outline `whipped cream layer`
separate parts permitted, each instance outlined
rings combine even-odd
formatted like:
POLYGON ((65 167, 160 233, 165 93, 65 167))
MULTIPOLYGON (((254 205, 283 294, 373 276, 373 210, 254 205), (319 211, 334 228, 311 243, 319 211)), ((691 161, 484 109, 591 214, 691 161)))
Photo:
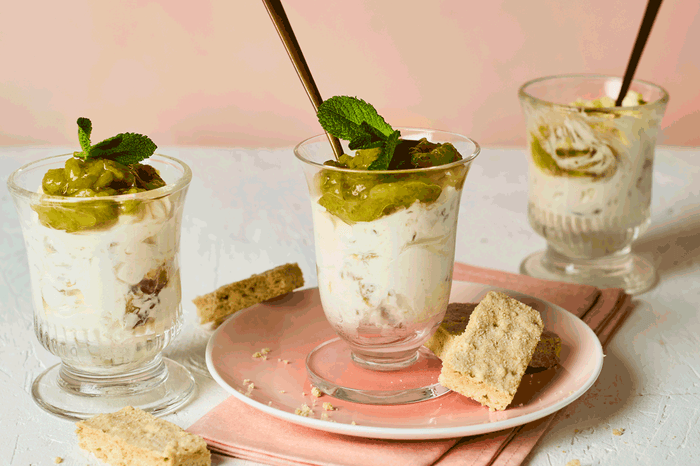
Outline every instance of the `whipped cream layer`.
POLYGON ((373 221, 348 224, 331 214, 316 201, 312 202, 319 290, 324 310, 329 321, 339 332, 352 338, 367 332, 389 337, 401 334, 402 329, 410 334, 412 324, 424 323, 435 318, 441 318, 449 299, 453 267, 460 192, 452 187, 445 187, 436 202, 427 205, 419 202, 373 221))
MULTIPOLYGON (((124 363, 140 357, 139 352, 149 351, 146 341, 162 335, 177 324, 180 313, 181 292, 177 257, 179 220, 169 199, 144 201, 136 215, 120 215, 116 223, 101 229, 68 232, 44 227, 34 213, 32 226, 25 233, 31 271, 32 288, 37 324, 48 337, 68 346, 74 345, 84 348, 98 360, 124 363)), ((84 360, 85 355, 79 355, 80 363, 93 363, 84 360)))

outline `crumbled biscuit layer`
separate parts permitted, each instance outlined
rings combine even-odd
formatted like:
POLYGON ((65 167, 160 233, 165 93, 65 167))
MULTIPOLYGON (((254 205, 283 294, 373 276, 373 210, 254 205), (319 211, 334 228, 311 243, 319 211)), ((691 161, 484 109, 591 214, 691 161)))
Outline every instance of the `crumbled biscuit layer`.
POLYGON ((472 313, 464 333, 455 339, 443 357, 443 365, 439 381, 444 386, 471 398, 492 409, 503 410, 511 403, 543 330, 543 324, 540 314, 530 307, 501 293, 489 292, 472 313))

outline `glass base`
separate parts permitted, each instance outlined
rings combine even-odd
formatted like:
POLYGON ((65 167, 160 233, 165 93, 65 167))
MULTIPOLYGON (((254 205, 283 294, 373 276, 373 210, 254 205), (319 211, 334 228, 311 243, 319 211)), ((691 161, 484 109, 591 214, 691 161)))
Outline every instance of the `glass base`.
POLYGON ((194 395, 196 386, 194 378, 185 367, 169 359, 159 357, 142 368, 128 373, 111 376, 97 376, 76 370, 64 364, 58 364, 46 370, 35 379, 32 386, 32 396, 37 405, 50 413, 69 420, 80 420, 90 418, 98 414, 114 412, 126 406, 139 408, 156 416, 166 415, 185 405, 194 395))
POLYGON ((611 256, 590 260, 569 258, 549 248, 548 249, 534 253, 524 259, 520 266, 520 273, 537 278, 592 285, 601 288, 623 288, 626 293, 633 294, 641 293, 650 289, 656 284, 657 278, 656 270, 653 264, 645 259, 630 252, 629 248, 611 256))
POLYGON ((323 343, 310 352, 306 360, 307 371, 312 384, 328 395, 344 400, 358 403, 378 405, 390 405, 414 403, 435 398, 450 392, 450 390, 440 385, 438 379, 442 365, 441 361, 429 350, 423 347, 417 350, 414 356, 404 359, 401 363, 389 370, 385 367, 370 369, 374 363, 366 364, 366 360, 353 354, 347 343, 338 337, 323 343))

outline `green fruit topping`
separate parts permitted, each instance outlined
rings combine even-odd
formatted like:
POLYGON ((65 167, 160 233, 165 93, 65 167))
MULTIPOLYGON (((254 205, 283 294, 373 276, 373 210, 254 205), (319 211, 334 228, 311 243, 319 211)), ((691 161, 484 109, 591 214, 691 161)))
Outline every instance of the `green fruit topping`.
POLYGON ((403 207, 407 208, 417 201, 428 203, 434 202, 440 195, 442 189, 437 185, 414 180, 392 182, 375 184, 360 191, 361 195, 347 197, 337 193, 329 192, 323 195, 318 202, 322 206, 339 218, 349 224, 357 222, 367 222, 375 220, 384 215, 388 215, 403 207))
MULTIPOLYGON (((151 142, 146 150, 139 143, 134 146, 136 140, 127 133, 104 141, 96 146, 90 146, 91 123, 87 118, 78 119, 80 145, 83 151, 75 153, 73 158, 67 159, 63 168, 51 169, 43 176, 42 189, 45 194, 64 197, 107 197, 125 194, 133 194, 159 188, 167 185, 156 169, 151 166, 138 163, 152 154, 156 146, 151 142), (97 147, 104 143, 103 148, 97 147), (122 141, 117 144, 113 141, 122 141)), ((141 207, 141 201, 135 200, 117 202, 110 199, 71 203, 62 203, 43 198, 40 204, 32 206, 39 216, 40 223, 48 227, 73 232, 102 227, 115 222, 120 214, 137 214, 141 207)), ((144 136, 136 139, 142 142, 149 138, 144 136)))
POLYGON ((601 179, 611 176, 616 170, 616 163, 614 152, 607 146, 600 150, 594 149, 576 149, 569 147, 557 147, 554 152, 556 157, 552 156, 548 151, 543 148, 539 138, 535 134, 531 134, 531 142, 530 146, 533 163, 544 172, 553 176, 580 177, 586 177, 594 180, 601 179), (579 159, 576 168, 564 168, 560 165, 568 159, 579 159), (605 157, 603 149, 610 155, 605 157))
POLYGON ((317 176, 317 186, 322 196, 318 202, 330 212, 348 223, 371 221, 417 202, 428 204, 436 201, 445 186, 460 188, 467 170, 466 166, 423 173, 388 175, 373 173, 378 170, 387 171, 433 167, 447 164, 463 159, 451 143, 439 144, 429 142, 424 138, 419 141, 400 139, 400 132, 393 130, 371 105, 360 99, 346 96, 335 96, 323 102, 319 107, 317 116, 322 127, 333 136, 349 141, 349 148, 356 151, 354 156, 342 154, 337 161, 331 160, 324 163, 329 166, 367 171, 363 173, 322 170, 317 176))
POLYGON ((412 165, 417 168, 422 168, 443 165, 461 160, 461 156, 453 145, 449 143, 439 144, 428 142, 426 138, 423 138, 413 147, 409 151, 412 165))

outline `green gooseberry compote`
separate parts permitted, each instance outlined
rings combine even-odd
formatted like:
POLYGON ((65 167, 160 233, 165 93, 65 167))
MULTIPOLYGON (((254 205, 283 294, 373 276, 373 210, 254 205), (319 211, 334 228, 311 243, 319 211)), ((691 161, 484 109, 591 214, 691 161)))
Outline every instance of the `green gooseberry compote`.
POLYGON ((116 202, 109 198, 113 196, 134 194, 159 188, 167 185, 153 166, 139 163, 153 154, 157 146, 146 136, 133 133, 122 133, 94 145, 90 143, 92 124, 88 118, 77 119, 80 144, 82 149, 66 161, 63 168, 51 169, 44 175, 42 182, 43 193, 50 196, 78 198, 106 198, 70 204, 52 201, 48 196, 43 198, 40 204, 31 206, 37 212, 40 221, 45 227, 72 232, 101 228, 114 223, 120 215, 137 215, 141 209, 141 201, 131 200, 116 202))
POLYGON ((405 140, 400 138, 400 132, 391 128, 371 105, 360 99, 346 96, 336 96, 325 101, 319 106, 318 119, 325 130, 334 136, 349 141, 349 150, 356 150, 355 155, 343 154, 336 160, 325 161, 325 165, 348 170, 321 170, 317 176, 317 189, 320 194, 318 202, 332 214, 349 224, 357 222, 369 222, 390 214, 402 208, 408 208, 417 201, 423 204, 431 204, 439 198, 442 190, 448 186, 461 189, 468 168, 461 164, 449 169, 420 172, 401 173, 402 170, 420 169, 445 165, 462 160, 462 156, 451 143, 433 143, 424 138, 417 140, 405 140))

